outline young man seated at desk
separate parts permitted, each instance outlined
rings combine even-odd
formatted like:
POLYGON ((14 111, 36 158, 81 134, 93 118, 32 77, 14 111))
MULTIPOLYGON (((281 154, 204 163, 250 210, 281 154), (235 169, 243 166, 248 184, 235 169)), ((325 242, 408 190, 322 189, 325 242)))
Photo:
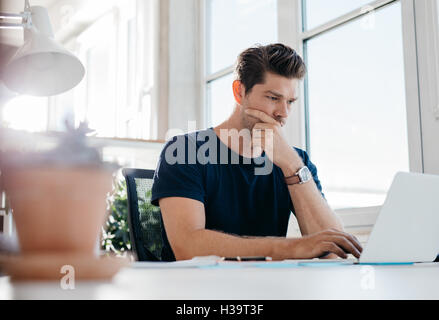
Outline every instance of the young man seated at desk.
POLYGON ((163 150, 155 173, 152 194, 152 203, 160 206, 166 233, 164 239, 165 243, 162 254, 162 260, 180 260, 209 255, 226 256, 269 256, 275 260, 288 259, 305 259, 325 256, 346 258, 349 252, 358 258, 363 249, 355 237, 344 232, 342 224, 325 200, 315 166, 310 160, 306 152, 288 145, 280 129, 285 123, 297 97, 298 82, 304 77, 306 71, 303 60, 293 49, 281 44, 250 47, 239 55, 236 67, 236 78, 232 87, 236 105, 233 112, 227 120, 216 127, 175 137, 168 142, 163 150), (295 214, 302 234, 302 238, 286 238, 288 223, 291 211, 295 214))

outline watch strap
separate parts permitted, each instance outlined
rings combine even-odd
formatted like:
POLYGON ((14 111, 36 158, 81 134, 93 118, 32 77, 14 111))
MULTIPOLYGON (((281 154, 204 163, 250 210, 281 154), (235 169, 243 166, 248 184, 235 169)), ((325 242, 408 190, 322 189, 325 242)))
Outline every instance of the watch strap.
POLYGON ((301 182, 300 178, 296 173, 295 175, 288 177, 285 178, 285 181, 287 185, 292 185, 299 184, 301 182))

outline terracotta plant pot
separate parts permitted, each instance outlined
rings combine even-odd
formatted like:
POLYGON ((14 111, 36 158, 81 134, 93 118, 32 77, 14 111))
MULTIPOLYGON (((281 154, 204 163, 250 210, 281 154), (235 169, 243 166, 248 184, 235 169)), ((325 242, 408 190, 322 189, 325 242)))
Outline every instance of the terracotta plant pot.
POLYGON ((106 201, 107 193, 111 191, 113 175, 110 170, 95 168, 85 168, 54 167, 44 168, 35 167, 33 168, 18 168, 10 169, 3 173, 3 185, 8 195, 12 209, 22 254, 61 253, 69 253, 94 256, 96 250, 97 240, 106 215, 106 201))

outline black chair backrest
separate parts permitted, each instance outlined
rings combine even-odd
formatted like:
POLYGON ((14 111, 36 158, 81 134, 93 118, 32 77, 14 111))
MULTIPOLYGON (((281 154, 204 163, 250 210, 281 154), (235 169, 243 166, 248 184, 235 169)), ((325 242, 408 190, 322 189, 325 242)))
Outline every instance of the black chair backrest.
POLYGON ((126 168, 121 171, 125 178, 127 187, 128 209, 128 224, 130 233, 130 237, 133 251, 136 255, 138 261, 162 261, 161 256, 163 244, 162 233, 162 222, 160 209, 151 204, 151 191, 153 182, 154 170, 136 169, 130 169, 126 168))

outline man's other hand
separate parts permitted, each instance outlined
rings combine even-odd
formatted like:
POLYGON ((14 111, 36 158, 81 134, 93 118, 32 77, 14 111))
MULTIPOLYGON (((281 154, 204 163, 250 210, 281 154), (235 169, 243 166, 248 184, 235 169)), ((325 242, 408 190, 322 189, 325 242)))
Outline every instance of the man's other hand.
POLYGON ((356 237, 350 234, 333 229, 323 231, 292 240, 289 249, 291 253, 289 258, 298 259, 309 259, 323 257, 327 257, 327 255, 336 256, 346 259, 350 253, 357 258, 359 258, 362 251, 362 247, 356 237))

